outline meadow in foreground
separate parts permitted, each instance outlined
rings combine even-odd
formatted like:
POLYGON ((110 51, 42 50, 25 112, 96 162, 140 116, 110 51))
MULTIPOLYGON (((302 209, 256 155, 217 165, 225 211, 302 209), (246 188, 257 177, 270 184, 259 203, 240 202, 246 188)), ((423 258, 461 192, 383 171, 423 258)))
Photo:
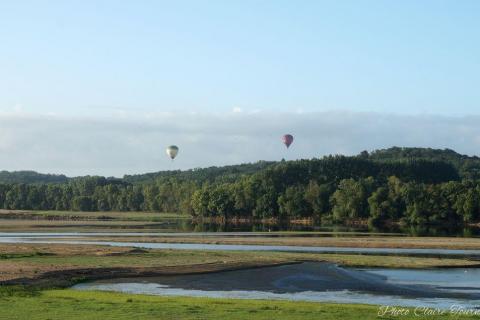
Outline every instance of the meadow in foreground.
POLYGON ((105 320, 156 319, 247 319, 258 320, 263 319, 314 320, 387 319, 478 319, 478 316, 459 316, 450 314, 430 316, 426 315, 415 316, 413 308, 408 309, 409 314, 400 317, 391 315, 378 317, 379 307, 375 306, 362 305, 317 303, 282 301, 222 299, 175 297, 166 297, 139 295, 133 295, 109 292, 63 290, 27 291, 21 288, 11 288, 7 291, 4 287, 0 292, 0 319, 35 320, 60 320, 69 319, 76 320, 99 319, 105 320))

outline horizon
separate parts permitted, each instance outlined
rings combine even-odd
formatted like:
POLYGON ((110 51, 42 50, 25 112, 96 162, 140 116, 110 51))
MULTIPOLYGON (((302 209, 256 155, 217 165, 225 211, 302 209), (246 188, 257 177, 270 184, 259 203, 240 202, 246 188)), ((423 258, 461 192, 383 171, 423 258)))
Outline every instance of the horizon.
POLYGON ((447 148, 441 149, 426 147, 392 146, 384 149, 364 150, 358 153, 350 155, 340 154, 328 154, 320 156, 314 156, 310 158, 304 158, 285 160, 287 159, 273 160, 254 160, 256 161, 214 166, 196 167, 181 169, 172 169, 144 172, 140 172, 128 174, 124 174, 120 176, 111 176, 99 174, 91 175, 84 175, 70 176, 60 172, 40 172, 28 169, 24 169, 11 171, 0 169, 0 172, 14 173, 29 172, 45 175, 64 176, 69 179, 79 178, 88 176, 95 177, 95 176, 99 177, 119 179, 123 179, 127 176, 145 175, 163 172, 180 172, 191 171, 215 168, 234 167, 234 166, 251 165, 264 162, 279 163, 283 161, 290 162, 290 161, 315 160, 321 160, 327 157, 343 156, 346 157, 355 157, 361 155, 361 152, 366 151, 370 154, 380 151, 390 150, 395 148, 406 149, 421 149, 437 151, 452 151, 460 156, 465 156, 471 158, 478 158, 478 155, 468 155, 460 153, 455 150, 447 148))
POLYGON ((288 114, 263 112, 247 113, 234 112, 218 114, 165 114, 147 117, 133 114, 123 117, 69 117, 53 115, 12 114, 0 116, 0 150, 4 156, 0 158, 0 168, 7 171, 32 170, 39 172, 61 172, 69 176, 96 175, 113 176, 167 170, 229 165, 247 162, 254 162, 260 159, 267 161, 284 159, 289 160, 318 157, 330 154, 354 155, 364 150, 384 149, 391 146, 428 147, 436 149, 451 149, 466 155, 476 155, 480 149, 480 116, 464 116, 460 117, 431 115, 401 115, 366 112, 361 113, 333 111, 288 114), (172 143, 180 147, 179 156, 172 162, 165 152, 165 148, 172 143), (288 150, 281 141, 282 134, 292 133, 296 139, 288 150))

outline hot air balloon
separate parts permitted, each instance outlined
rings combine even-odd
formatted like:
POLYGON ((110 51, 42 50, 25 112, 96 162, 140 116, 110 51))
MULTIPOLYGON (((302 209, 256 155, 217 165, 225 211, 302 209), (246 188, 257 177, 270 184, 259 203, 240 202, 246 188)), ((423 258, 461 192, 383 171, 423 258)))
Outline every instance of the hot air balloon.
POLYGON ((173 145, 172 145, 168 147, 167 146, 166 151, 167 154, 172 160, 177 156, 179 149, 177 146, 173 145))
POLYGON ((294 139, 294 137, 290 134, 285 134, 282 138, 283 143, 285 144, 288 149, 289 147, 292 143, 294 139))

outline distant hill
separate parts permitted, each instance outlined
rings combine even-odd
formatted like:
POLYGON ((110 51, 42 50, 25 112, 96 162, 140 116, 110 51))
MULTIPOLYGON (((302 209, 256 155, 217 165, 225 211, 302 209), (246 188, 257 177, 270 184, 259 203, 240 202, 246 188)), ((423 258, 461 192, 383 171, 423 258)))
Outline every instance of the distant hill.
POLYGON ((156 180, 161 179, 175 178, 184 181, 188 180, 198 182, 203 182, 207 181, 212 182, 232 182, 242 175, 252 174, 263 170, 277 163, 278 162, 266 161, 258 161, 260 162, 218 167, 199 168, 181 171, 180 170, 172 171, 162 171, 150 173, 134 175, 124 175, 123 181, 135 184, 140 183, 150 183, 156 180))
MULTIPOLYGON (((475 156, 472 157, 460 154, 452 150, 448 149, 417 148, 399 147, 393 147, 386 149, 380 149, 369 153, 365 151, 355 157, 382 163, 402 163, 414 161, 429 161, 437 163, 446 163, 452 165, 457 171, 461 179, 480 179, 480 158, 475 156)), ((149 183, 159 179, 177 178, 184 181, 191 180, 198 182, 210 181, 211 182, 233 182, 241 175, 247 175, 256 173, 275 166, 280 162, 269 161, 260 161, 260 162, 219 167, 200 168, 182 171, 162 171, 150 173, 134 175, 124 175, 123 181, 131 183, 149 183)))
POLYGON ((370 153, 366 152, 362 152, 359 156, 367 159, 385 162, 392 162, 403 161, 420 160, 438 161, 450 163, 456 168, 461 178, 470 179, 480 179, 480 158, 476 156, 469 156, 460 154, 450 149, 415 148, 399 147, 390 147, 392 148, 376 150, 370 153))
POLYGON ((59 174, 46 174, 38 173, 34 171, 15 171, 11 172, 5 171, 0 171, 0 183, 17 183, 34 184, 57 183, 64 183, 68 181, 68 179, 65 175, 59 174))
MULTIPOLYGON (((393 148, 375 150, 369 153, 365 151, 356 156, 346 158, 369 160, 378 163, 384 163, 392 165, 415 161, 426 161, 433 162, 438 164, 443 163, 453 166, 458 173, 459 179, 467 179, 480 180, 480 158, 476 156, 469 156, 460 154, 450 149, 415 148, 401 147, 391 147, 393 148)), ((254 174, 279 165, 282 162, 274 161, 259 161, 259 162, 217 167, 199 168, 186 170, 162 171, 142 174, 126 175, 121 179, 106 178, 110 182, 114 180, 121 182, 133 184, 147 184, 156 181, 163 181, 174 178, 180 181, 190 181, 200 183, 206 182, 219 183, 227 183, 234 182, 241 176, 254 174)), ((50 184, 53 183, 63 183, 88 177, 69 178, 62 174, 44 174, 33 171, 16 171, 12 172, 4 171, 0 171, 0 183, 50 184)), ((423 171, 422 167, 418 167, 417 173, 411 173, 416 175, 423 171)))

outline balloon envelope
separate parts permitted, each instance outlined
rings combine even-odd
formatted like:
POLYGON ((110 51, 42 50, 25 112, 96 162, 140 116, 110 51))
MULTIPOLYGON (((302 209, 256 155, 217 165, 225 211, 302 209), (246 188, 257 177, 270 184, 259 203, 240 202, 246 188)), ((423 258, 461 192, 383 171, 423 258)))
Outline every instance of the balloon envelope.
POLYGON ((282 138, 283 143, 285 144, 287 148, 291 145, 294 139, 294 137, 290 134, 285 134, 282 138))
POLYGON ((177 146, 173 145, 172 145, 168 147, 167 146, 166 152, 167 154, 172 160, 177 156, 179 149, 177 146))

